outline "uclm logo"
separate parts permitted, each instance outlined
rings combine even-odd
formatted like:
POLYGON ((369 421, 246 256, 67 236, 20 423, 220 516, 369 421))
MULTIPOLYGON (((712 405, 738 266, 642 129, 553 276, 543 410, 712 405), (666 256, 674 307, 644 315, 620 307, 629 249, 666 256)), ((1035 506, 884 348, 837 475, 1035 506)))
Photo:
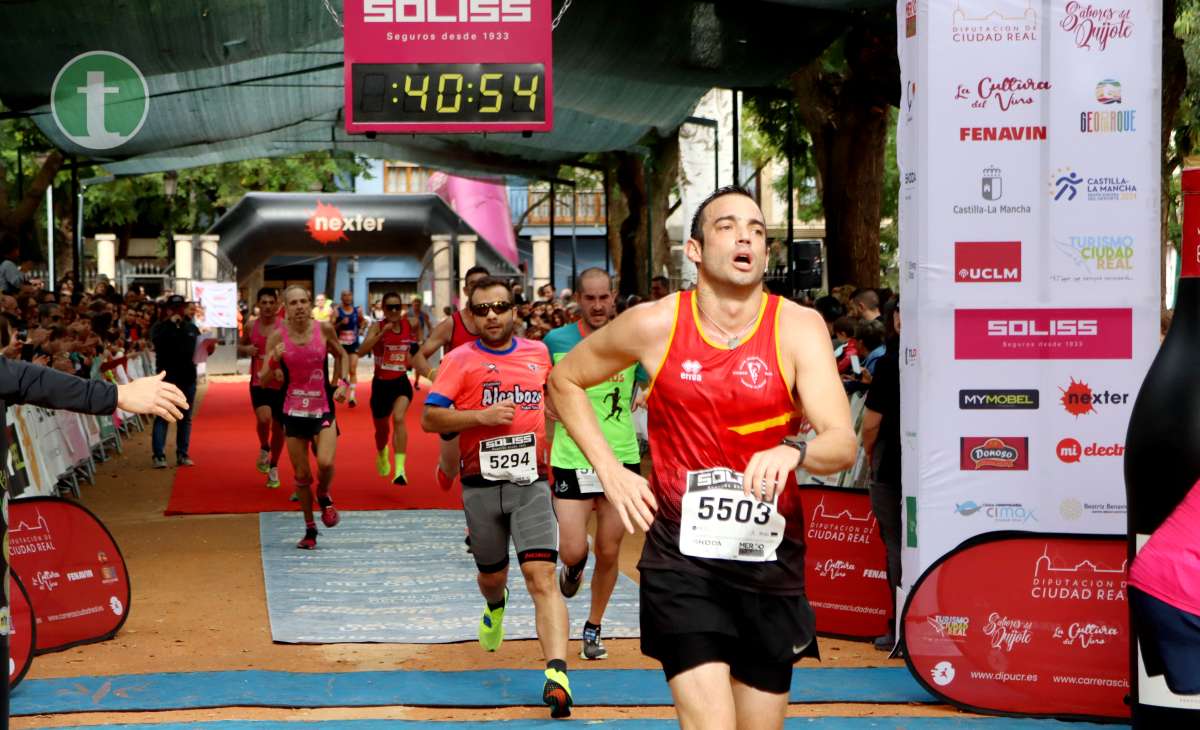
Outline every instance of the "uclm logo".
POLYGON ((328 245, 347 240, 346 232, 364 231, 368 232, 381 231, 386 220, 382 217, 365 217, 360 214, 353 217, 345 217, 337 207, 323 203, 318 199, 316 208, 311 214, 306 224, 306 228, 315 241, 324 245, 328 245))
POLYGON ((1022 273, 1021 264, 1021 244, 1018 240, 1010 242, 955 242, 955 281, 959 283, 989 283, 1020 282, 1022 273))
POLYGON ((960 309, 955 311, 955 360, 985 359, 1008 360, 1099 360, 1130 359, 1132 355, 1132 310, 1128 308, 1109 308, 1057 309, 960 309))
POLYGON ((363 0, 363 22, 371 23, 530 23, 532 18, 532 0, 363 0))

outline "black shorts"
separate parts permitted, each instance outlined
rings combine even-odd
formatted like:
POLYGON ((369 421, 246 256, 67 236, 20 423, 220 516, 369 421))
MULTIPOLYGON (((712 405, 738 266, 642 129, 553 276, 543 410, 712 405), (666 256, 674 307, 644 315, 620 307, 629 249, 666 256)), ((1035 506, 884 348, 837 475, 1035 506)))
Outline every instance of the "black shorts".
POLYGON ((349 355, 355 355, 359 354, 357 351, 359 342, 348 344, 339 342, 347 353, 349 355))
MULTIPOLYGON (((336 429, 335 413, 329 412, 319 418, 313 417, 301 417, 284 415, 282 420, 286 437, 310 440, 315 438, 323 429, 333 425, 336 429)), ((340 429, 336 432, 340 434, 340 429)))
POLYGON ((257 409, 264 406, 270 407, 273 420, 282 421, 283 417, 282 407, 283 403, 284 395, 282 388, 265 388, 260 386, 250 385, 250 397, 253 409, 257 409))
POLYGON ((1179 609, 1131 585, 1129 595, 1134 623, 1147 673, 1150 677, 1163 676, 1169 689, 1177 695, 1200 695, 1200 616, 1179 609))
MULTIPOLYGON (((558 499, 579 500, 585 500, 604 496, 603 492, 580 493, 577 470, 568 468, 552 467, 554 480, 553 485, 553 496, 558 499)), ((634 464, 624 463, 626 469, 636 474, 641 474, 640 464, 634 464)))
POLYGON ((773 595, 737 589, 713 579, 681 571, 643 569, 640 574, 641 652, 660 661, 668 681, 680 673, 705 663, 720 662, 727 664, 733 678, 755 689, 776 694, 789 692, 794 662, 805 657, 819 658, 815 632, 815 616, 806 598, 798 595, 773 595))
POLYGON ((410 402, 413 398, 413 389, 407 373, 396 378, 386 379, 374 378, 371 383, 370 407, 373 419, 385 419, 392 415, 395 401, 402 397, 408 398, 410 402))

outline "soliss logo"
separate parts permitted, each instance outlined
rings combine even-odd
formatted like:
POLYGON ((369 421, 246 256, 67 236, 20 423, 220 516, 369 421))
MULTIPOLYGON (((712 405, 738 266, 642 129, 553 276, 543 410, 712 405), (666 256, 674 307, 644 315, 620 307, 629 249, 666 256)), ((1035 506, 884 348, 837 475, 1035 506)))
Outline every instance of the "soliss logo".
POLYGON ((524 23, 531 22, 531 0, 457 0, 451 12, 439 14, 439 0, 363 0, 364 23, 490 23, 501 22, 524 23))

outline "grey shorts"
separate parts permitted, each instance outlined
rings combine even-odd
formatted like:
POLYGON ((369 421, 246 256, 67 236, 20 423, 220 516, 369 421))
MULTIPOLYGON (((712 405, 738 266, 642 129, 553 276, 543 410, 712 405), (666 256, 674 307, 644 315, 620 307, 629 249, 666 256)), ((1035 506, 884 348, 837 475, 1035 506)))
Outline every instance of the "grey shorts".
POLYGON ((509 561, 508 546, 510 535, 520 563, 531 561, 557 562, 559 541, 558 528, 548 481, 540 480, 526 486, 506 482, 480 487, 463 486, 463 501, 473 555, 480 573, 495 573, 506 569, 509 561))

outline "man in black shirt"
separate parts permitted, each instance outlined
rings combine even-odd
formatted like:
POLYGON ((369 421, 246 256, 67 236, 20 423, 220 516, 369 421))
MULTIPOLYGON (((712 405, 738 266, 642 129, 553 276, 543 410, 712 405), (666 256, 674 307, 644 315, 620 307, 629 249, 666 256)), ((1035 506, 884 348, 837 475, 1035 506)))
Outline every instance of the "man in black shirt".
MULTIPOLYGON (((899 298, 895 297, 885 307, 882 315, 888 335, 886 353, 878 361, 866 400, 863 427, 863 445, 872 468, 872 479, 870 490, 872 508, 876 516, 887 552, 887 569, 889 584, 893 594, 900 583, 901 571, 901 480, 899 338, 901 326, 899 298)), ((890 632, 874 641, 876 648, 890 651, 895 643, 895 635, 890 632)))
MULTIPOLYGON (((200 331, 186 314, 186 300, 180 294, 168 296, 165 305, 167 317, 153 326, 149 336, 155 351, 157 368, 166 373, 165 382, 175 385, 184 396, 189 407, 176 424, 176 457, 178 466, 194 466, 188 455, 192 417, 192 406, 195 397, 197 376, 196 372, 195 353, 200 331)), ((160 416, 155 419, 152 435, 153 465, 159 469, 167 467, 165 450, 168 427, 168 421, 160 416)))

